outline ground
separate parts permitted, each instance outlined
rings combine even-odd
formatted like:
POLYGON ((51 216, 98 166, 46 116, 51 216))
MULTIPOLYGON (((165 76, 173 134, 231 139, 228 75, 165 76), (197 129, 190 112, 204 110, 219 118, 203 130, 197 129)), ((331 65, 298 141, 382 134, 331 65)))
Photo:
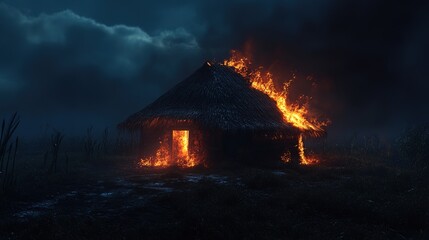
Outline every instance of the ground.
POLYGON ((81 165, 70 170, 49 174, 40 170, 39 174, 29 174, 20 177, 15 193, 1 198, 0 219, 0 239, 429 239, 429 188, 427 175, 387 166, 315 166, 262 168, 237 165, 213 169, 146 169, 138 168, 134 161, 113 158, 108 160, 100 160, 81 165))

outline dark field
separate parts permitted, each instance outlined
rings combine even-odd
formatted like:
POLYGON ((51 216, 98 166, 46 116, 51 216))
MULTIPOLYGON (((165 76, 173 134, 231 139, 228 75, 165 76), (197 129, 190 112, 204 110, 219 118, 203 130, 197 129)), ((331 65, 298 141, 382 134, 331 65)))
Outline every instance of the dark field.
POLYGON ((48 173, 41 167, 26 167, 27 174, 20 174, 14 192, 1 197, 0 220, 0 239, 428 239, 429 207, 429 178, 427 172, 412 168, 402 168, 381 164, 350 164, 346 166, 323 164, 319 166, 289 168, 285 166, 273 168, 256 168, 236 165, 213 169, 138 169, 134 161, 118 157, 107 157, 89 162, 84 162, 71 158, 69 166, 54 173, 48 173))

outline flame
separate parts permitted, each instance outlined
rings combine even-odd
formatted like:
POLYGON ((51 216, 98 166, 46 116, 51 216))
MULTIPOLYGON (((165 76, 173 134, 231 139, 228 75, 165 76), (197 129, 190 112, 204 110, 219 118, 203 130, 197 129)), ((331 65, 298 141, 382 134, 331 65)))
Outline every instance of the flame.
POLYGON ((189 131, 185 130, 173 130, 172 137, 173 135, 173 155, 175 155, 177 160, 177 165, 181 167, 193 167, 197 165, 197 163, 196 158, 189 153, 189 131))
POLYGON ((282 91, 278 91, 275 87, 274 83, 273 76, 270 72, 262 73, 263 68, 259 67, 253 70, 250 69, 251 61, 240 53, 232 50, 230 59, 224 60, 224 65, 232 67, 240 74, 244 77, 250 79, 251 85, 254 88, 266 94, 276 102, 278 108, 281 112, 285 121, 302 130, 310 130, 319 132, 323 131, 323 127, 327 125, 327 122, 319 122, 315 119, 308 120, 308 115, 309 113, 306 104, 303 105, 295 103, 289 103, 287 99, 289 87, 292 81, 292 80, 285 83, 282 91))
POLYGON ((154 156, 152 156, 140 160, 139 165, 142 167, 166 167, 170 165, 170 155, 169 151, 168 144, 166 144, 162 141, 159 142, 160 145, 156 152, 154 156))
POLYGON ((172 130, 172 141, 171 154, 170 151, 170 147, 167 140, 161 141, 158 143, 160 144, 154 155, 146 158, 142 158, 139 163, 140 167, 166 167, 174 165, 185 168, 189 167, 193 167, 199 164, 200 162, 195 155, 189 152, 189 130, 172 130))
MULTIPOLYGON (((268 72, 263 73, 263 67, 251 68, 251 60, 236 50, 232 50, 230 59, 224 60, 223 64, 234 68, 237 73, 250 80, 251 87, 260 91, 266 94, 275 101, 278 108, 281 111, 284 121, 293 125, 302 131, 309 131, 316 135, 319 133, 323 132, 323 127, 327 126, 328 122, 321 122, 309 117, 309 113, 307 104, 290 103, 287 98, 289 87, 292 81, 292 79, 284 84, 282 91, 277 90, 275 86, 272 73, 268 72)), ((302 133, 298 140, 298 144, 301 161, 302 164, 309 164, 314 163, 314 160, 310 161, 305 157, 302 137, 302 133)), ((282 157, 282 161, 286 162, 290 161, 290 154, 289 156, 285 153, 282 157)))
POLYGON ((306 165, 310 165, 315 164, 319 162, 319 160, 315 158, 311 158, 305 155, 305 151, 303 139, 303 135, 301 134, 300 133, 298 140, 298 145, 299 155, 301 160, 301 164, 306 165))

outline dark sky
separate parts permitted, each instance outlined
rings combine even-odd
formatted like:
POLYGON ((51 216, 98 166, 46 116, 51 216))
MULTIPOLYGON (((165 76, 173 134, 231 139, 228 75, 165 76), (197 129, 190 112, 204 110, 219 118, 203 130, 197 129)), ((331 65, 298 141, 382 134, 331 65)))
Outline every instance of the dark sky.
POLYGON ((350 1, 339 0, 261 1, 204 1, 196 0, 172 1, 54 0, 6 0, 0 3, 0 116, 4 117, 15 111, 19 112, 22 119, 21 131, 37 135, 45 129, 54 127, 72 135, 83 134, 86 126, 93 125, 99 128, 113 127, 129 115, 141 109, 168 89, 200 67, 205 60, 221 60, 228 57, 230 49, 251 49, 255 63, 267 66, 282 79, 288 79, 292 72, 297 74, 296 91, 311 94, 314 111, 327 115, 333 121, 328 133, 332 136, 348 136, 356 132, 373 133, 390 137, 400 132, 406 127, 429 122, 429 111, 427 98, 429 69, 429 1, 388 1, 372 0, 350 1), (306 88, 307 75, 318 85, 315 89, 306 88))

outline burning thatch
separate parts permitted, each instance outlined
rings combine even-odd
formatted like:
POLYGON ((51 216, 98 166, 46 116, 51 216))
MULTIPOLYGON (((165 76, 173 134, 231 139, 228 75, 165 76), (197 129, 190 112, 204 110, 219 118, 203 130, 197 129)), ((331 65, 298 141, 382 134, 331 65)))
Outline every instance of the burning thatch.
POLYGON ((250 83, 244 79, 241 75, 235 72, 233 68, 215 63, 206 62, 202 67, 189 77, 178 84, 147 107, 131 116, 124 122, 119 125, 122 128, 131 130, 140 129, 143 127, 162 127, 173 128, 181 125, 194 124, 204 128, 216 130, 283 130, 288 130, 292 131, 296 130, 291 125, 284 122, 281 113, 278 109, 275 102, 265 94, 257 90, 250 87, 250 83))
POLYGON ((178 84, 144 109, 132 115, 124 122, 119 125, 120 129, 137 130, 142 133, 142 155, 147 157, 142 158, 140 164, 144 166, 165 166, 176 165, 184 167, 191 167, 205 162, 209 159, 218 161, 228 159, 240 161, 257 161, 261 159, 279 159, 298 162, 300 158, 304 159, 302 140, 302 129, 285 120, 284 115, 277 103, 270 95, 252 86, 250 80, 238 72, 236 68, 222 64, 207 62, 189 77, 178 84))

